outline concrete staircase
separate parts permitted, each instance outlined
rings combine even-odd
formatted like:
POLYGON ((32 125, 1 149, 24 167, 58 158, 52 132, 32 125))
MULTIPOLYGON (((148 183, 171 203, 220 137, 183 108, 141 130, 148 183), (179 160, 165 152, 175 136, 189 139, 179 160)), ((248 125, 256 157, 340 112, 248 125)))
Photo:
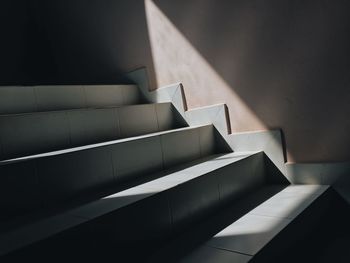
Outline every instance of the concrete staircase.
POLYGON ((218 129, 205 118, 204 122, 191 125, 172 102, 154 103, 135 85, 99 85, 95 86, 64 86, 0 87, 0 255, 3 262, 33 260, 45 262, 90 259, 123 262, 224 262, 271 261, 272 252, 277 247, 281 252, 297 234, 293 229, 309 229, 315 216, 320 216, 329 203, 332 192, 328 186, 302 185, 291 185, 275 164, 263 151, 236 151, 218 129))

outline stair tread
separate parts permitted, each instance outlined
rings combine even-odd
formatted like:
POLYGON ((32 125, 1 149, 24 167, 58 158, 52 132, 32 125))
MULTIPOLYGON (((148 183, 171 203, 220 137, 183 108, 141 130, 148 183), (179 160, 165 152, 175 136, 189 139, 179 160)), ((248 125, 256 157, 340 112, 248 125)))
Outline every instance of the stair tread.
POLYGON ((316 185, 292 185, 283 190, 251 211, 249 214, 276 217, 289 219, 293 219, 297 216, 304 210, 319 196, 328 189, 328 186, 316 185))
POLYGON ((99 216, 103 215, 121 208, 145 198, 174 187, 179 184, 189 181, 207 173, 228 165, 248 157, 257 152, 239 152, 237 153, 231 153, 227 154, 213 155, 212 159, 206 158, 206 161, 170 173, 160 178, 151 181, 105 197, 98 200, 71 210, 61 214, 45 218, 3 234, 0 237, 0 253, 6 253, 30 243, 38 241, 72 227, 88 221, 99 216))
MULTIPOLYGON (((308 207, 330 187, 323 185, 290 185, 270 198, 230 225, 226 227, 194 252, 184 259, 184 262, 195 262, 196 256, 203 247, 208 247, 246 255, 253 256, 259 252, 266 245, 281 231, 286 227, 300 214, 308 207)), ((248 257, 244 262, 248 262, 250 258, 248 257)), ((218 262, 228 262, 224 260, 218 262)), ((233 253, 232 257, 236 256, 233 253)))
POLYGON ((136 136, 125 138, 104 142, 75 147, 43 153, 37 154, 16 158, 4 160, 0 160, 0 165, 10 163, 29 160, 47 157, 65 154, 86 150, 91 149, 102 147, 110 145, 122 143, 126 142, 139 140, 141 139, 159 136, 171 133, 181 132, 182 131, 191 130, 203 127, 209 126, 211 125, 199 125, 195 126, 185 127, 169 130, 151 133, 143 135, 136 136))

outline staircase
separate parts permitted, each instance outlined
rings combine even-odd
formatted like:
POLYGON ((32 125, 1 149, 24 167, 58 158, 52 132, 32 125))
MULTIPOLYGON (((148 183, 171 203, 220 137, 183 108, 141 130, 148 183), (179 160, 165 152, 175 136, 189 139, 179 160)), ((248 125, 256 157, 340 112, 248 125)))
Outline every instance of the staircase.
POLYGON ((329 186, 305 185, 290 185, 288 181, 265 153, 261 151, 235 151, 213 124, 191 125, 171 102, 151 103, 137 85, 91 85, 79 86, 0 87, 0 248, 1 262, 20 262, 31 260, 42 262, 82 260, 96 260, 124 262, 272 262, 273 257, 282 252, 313 224, 313 220, 322 215, 329 204, 333 193, 329 186))

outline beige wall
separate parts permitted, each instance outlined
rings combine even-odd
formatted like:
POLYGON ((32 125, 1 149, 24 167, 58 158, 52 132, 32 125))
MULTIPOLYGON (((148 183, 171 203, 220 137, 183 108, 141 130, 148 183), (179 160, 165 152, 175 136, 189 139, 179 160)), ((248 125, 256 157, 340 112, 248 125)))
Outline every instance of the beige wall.
POLYGON ((288 161, 303 162, 336 161, 349 161, 350 125, 350 35, 349 4, 345 1, 256 1, 206 0, 188 1, 155 0, 147 2, 146 8, 156 77, 158 86, 180 81, 184 83, 189 108, 224 102, 228 104, 233 132, 278 128, 283 129, 288 151, 288 161))
MULTIPOLYGON (((9 20, 2 44, 2 51, 6 59, 1 62, 0 82, 5 83, 9 75, 10 83, 21 84, 34 76, 34 83, 116 83, 121 73, 142 66, 147 66, 153 88, 176 82, 183 82, 190 108, 217 103, 227 103, 230 113, 233 132, 278 128, 283 130, 288 151, 288 160, 300 162, 349 161, 350 129, 350 71, 350 37, 349 0, 266 0, 145 0, 106 0, 88 0, 54 1, 34 0, 35 8, 29 6, 32 33, 28 33, 26 20, 9 20), (22 34, 28 44, 20 44, 22 34)), ((16 8, 12 3, 6 12, 8 17, 16 17, 16 8)))

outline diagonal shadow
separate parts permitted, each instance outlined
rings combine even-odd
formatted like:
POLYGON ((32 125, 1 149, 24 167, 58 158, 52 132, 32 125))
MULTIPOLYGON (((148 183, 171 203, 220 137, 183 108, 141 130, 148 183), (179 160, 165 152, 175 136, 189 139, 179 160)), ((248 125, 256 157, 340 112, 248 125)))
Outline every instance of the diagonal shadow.
POLYGON ((300 2, 290 1, 272 1, 268 3, 257 1, 192 1, 146 0, 146 13, 156 77, 160 86, 181 80, 184 84, 190 108, 209 104, 226 102, 230 110, 233 131, 240 131, 282 128, 288 142, 288 160, 298 162, 340 161, 350 159, 343 139, 349 138, 344 134, 350 130, 350 123, 346 115, 350 93, 346 89, 349 80, 349 64, 346 58, 349 53, 349 37, 344 37, 350 25, 346 11, 348 4, 338 0, 336 4, 307 1, 300 2))

